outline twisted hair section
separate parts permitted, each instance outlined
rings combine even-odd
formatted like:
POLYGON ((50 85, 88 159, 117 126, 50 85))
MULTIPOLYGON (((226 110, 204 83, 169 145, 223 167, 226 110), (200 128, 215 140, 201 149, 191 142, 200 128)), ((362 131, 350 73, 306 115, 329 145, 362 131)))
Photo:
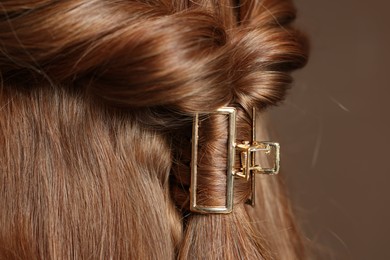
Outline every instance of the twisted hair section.
POLYGON ((237 179, 234 186, 234 209, 232 214, 196 214, 189 211, 189 200, 192 116, 201 112, 199 136, 198 187, 200 203, 212 206, 224 205, 226 196, 226 176, 228 129, 228 117, 212 113, 224 105, 237 108, 237 139, 251 141, 252 106, 262 110, 283 100, 287 89, 292 81, 290 72, 305 65, 308 53, 306 37, 291 25, 295 17, 295 10, 290 0, 196 1, 146 0, 119 1, 83 0, 68 1, 36 0, 32 1, 1 1, 0 6, 0 70, 4 84, 1 89, 0 118, 0 161, 1 165, 0 202, 5 213, 0 215, 0 255, 4 258, 45 258, 218 259, 304 259, 304 251, 281 180, 277 178, 258 178, 257 205, 253 210, 244 204, 250 193, 250 183, 237 179))

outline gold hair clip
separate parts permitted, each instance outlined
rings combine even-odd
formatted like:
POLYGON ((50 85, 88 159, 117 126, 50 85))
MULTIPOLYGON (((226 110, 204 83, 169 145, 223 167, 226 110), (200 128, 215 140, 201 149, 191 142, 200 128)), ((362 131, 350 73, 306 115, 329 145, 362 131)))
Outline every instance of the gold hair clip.
POLYGON ((252 142, 246 141, 236 144, 236 109, 232 107, 223 107, 212 113, 225 115, 229 115, 227 162, 226 200, 226 204, 222 206, 215 206, 199 205, 197 202, 197 173, 198 151, 198 142, 199 114, 196 114, 193 121, 192 146, 191 174, 190 197, 190 210, 194 212, 203 213, 230 213, 233 208, 233 191, 234 177, 243 178, 248 181, 251 180, 251 194, 247 202, 253 206, 255 205, 255 177, 256 173, 272 175, 279 173, 280 161, 280 146, 278 143, 265 141, 262 142, 256 141, 256 109, 253 107, 252 124, 252 142), (262 151, 269 155, 273 149, 274 153, 273 168, 267 168, 256 164, 256 152, 262 151), (240 158, 241 164, 239 168, 235 168, 235 157, 236 149, 240 154, 240 158))

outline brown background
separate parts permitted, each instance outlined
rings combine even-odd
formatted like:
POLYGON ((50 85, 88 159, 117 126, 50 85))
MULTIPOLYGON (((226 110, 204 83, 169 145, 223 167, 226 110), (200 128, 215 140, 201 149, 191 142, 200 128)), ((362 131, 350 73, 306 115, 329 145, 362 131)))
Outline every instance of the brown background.
POLYGON ((307 67, 295 74, 296 82, 283 106, 273 110, 271 118, 282 146, 282 162, 283 172, 290 186, 290 193, 295 202, 302 223, 311 242, 322 247, 319 252, 323 259, 385 260, 390 258, 390 119, 390 68, 390 1, 382 0, 365 1, 355 0, 327 1, 305 0, 296 0, 298 11, 298 23, 310 36, 312 44, 311 58, 307 67))

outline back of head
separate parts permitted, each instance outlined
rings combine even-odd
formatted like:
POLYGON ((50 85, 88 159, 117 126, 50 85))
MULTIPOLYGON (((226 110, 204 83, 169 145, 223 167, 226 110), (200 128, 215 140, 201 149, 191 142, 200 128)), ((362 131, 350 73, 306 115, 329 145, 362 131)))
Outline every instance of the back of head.
MULTIPOLYGON (((0 3, 0 71, 2 78, 0 95, 0 259, 296 259, 304 259, 302 240, 292 218, 290 207, 280 178, 258 178, 256 208, 244 204, 250 193, 250 182, 236 179, 234 187, 234 211, 229 214, 198 214, 190 211, 191 139, 192 119, 196 113, 214 111, 223 106, 235 107, 237 111, 237 137, 241 140, 250 140, 252 106, 261 111, 281 101, 291 81, 290 72, 305 65, 307 57, 307 44, 304 36, 290 25, 295 17, 295 10, 289 0, 210 0, 183 1, 161 0, 90 0, 56 1, 50 0, 16 1, 7 0, 0 3)), ((227 134, 228 122, 224 116, 212 114, 202 119, 199 136, 198 187, 202 192, 199 199, 207 205, 220 205, 225 199, 227 134)))

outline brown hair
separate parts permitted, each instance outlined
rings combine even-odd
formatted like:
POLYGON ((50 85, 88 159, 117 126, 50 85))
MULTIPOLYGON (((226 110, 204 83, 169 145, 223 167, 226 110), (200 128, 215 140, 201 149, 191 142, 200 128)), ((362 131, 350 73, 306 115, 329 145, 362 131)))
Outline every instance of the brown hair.
MULTIPOLYGON (((214 111, 222 106, 234 106, 238 111, 238 139, 249 140, 252 106, 262 110, 281 101, 291 80, 290 72, 304 65, 308 56, 306 38, 290 25, 296 14, 290 0, 210 0, 147 0, 141 1, 93 0, 56 1, 52 0, 8 1, 0 2, 0 70, 2 78, 0 99, 0 259, 112 259, 303 259, 305 252, 301 238, 292 218, 291 210, 280 177, 258 178, 256 208, 245 205, 251 183, 239 180, 235 182, 234 211, 230 214, 197 214, 189 211, 191 126, 194 113, 214 111)), ((212 115, 202 118, 199 137, 199 197, 206 205, 219 205, 224 202, 226 171, 227 119, 223 116, 212 115)))

